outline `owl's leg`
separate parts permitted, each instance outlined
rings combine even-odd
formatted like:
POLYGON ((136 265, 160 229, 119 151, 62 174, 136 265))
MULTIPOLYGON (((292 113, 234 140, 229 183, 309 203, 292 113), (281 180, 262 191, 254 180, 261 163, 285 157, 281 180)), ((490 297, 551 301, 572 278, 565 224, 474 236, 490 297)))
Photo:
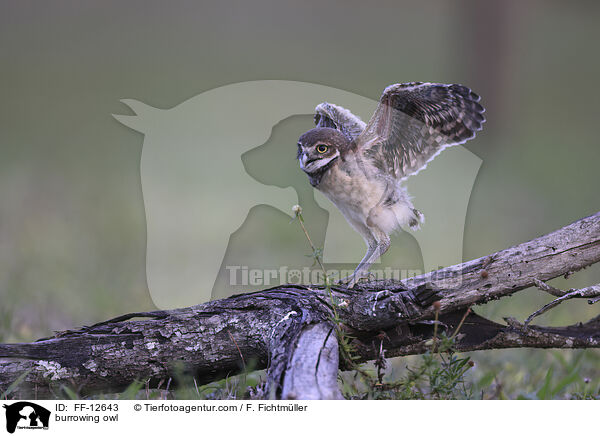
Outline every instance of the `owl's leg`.
POLYGON ((370 234, 371 238, 367 240, 368 248, 367 252, 357 267, 353 274, 352 274, 339 282, 344 283, 351 287, 355 286, 358 281, 369 277, 369 267, 382 256, 390 247, 390 239, 388 235, 379 229, 374 229, 370 234))
POLYGON ((372 257, 377 247, 375 240, 373 243, 368 245, 367 251, 365 255, 355 270, 352 274, 344 278, 339 280, 339 284, 346 284, 350 287, 354 286, 358 280, 368 277, 368 269, 370 265, 369 261, 372 257))
POLYGON ((348 276, 344 278, 340 279, 338 283, 348 285, 353 287, 356 282, 355 277, 357 279, 366 277, 356 277, 358 270, 363 270, 363 266, 368 263, 369 260, 373 255, 377 247, 377 241, 370 229, 364 224, 355 223, 355 229, 360 233, 364 240, 367 246, 367 251, 362 260, 360 261, 358 266, 353 273, 348 276))
POLYGON ((390 239, 388 235, 378 229, 373 232, 376 243, 375 248, 373 249, 370 257, 359 264, 353 274, 354 276, 354 281, 348 285, 353 286, 361 279, 369 277, 369 269, 373 263, 375 263, 382 255, 386 253, 390 246, 390 239))

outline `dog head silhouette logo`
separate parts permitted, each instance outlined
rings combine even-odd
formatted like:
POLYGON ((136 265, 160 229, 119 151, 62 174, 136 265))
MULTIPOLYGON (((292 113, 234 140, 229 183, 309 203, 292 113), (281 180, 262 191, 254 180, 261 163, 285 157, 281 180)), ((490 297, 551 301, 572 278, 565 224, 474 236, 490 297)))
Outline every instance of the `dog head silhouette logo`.
POLYGON ((4 405, 6 418, 6 428, 9 433, 14 433, 17 428, 40 429, 47 429, 49 426, 49 421, 51 412, 45 408, 34 403, 25 401, 21 401, 8 405, 4 405))

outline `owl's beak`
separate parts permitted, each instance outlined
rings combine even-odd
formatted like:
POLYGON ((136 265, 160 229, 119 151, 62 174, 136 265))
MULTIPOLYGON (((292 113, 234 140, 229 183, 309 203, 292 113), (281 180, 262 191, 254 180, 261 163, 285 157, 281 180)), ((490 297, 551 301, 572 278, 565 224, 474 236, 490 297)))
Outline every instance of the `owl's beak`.
POLYGON ((304 151, 300 156, 299 158, 300 166, 302 170, 306 169, 306 165, 309 163, 307 154, 304 151))

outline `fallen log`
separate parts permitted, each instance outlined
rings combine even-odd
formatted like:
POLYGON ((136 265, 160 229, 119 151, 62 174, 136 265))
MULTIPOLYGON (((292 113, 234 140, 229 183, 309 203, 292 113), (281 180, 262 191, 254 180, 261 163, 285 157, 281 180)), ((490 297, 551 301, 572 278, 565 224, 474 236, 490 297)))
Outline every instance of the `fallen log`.
MULTIPOLYGON (((379 359, 383 349, 386 357, 423 353, 428 349, 437 309, 440 327, 452 333, 463 320, 456 344, 457 351, 481 350, 520 347, 551 348, 600 348, 600 317, 567 327, 542 327, 507 319, 506 325, 490 321, 473 313, 465 314, 471 306, 506 296, 556 277, 573 273, 600 260, 600 212, 544 236, 487 256, 402 281, 375 281, 359 284, 356 288, 286 285, 175 310, 132 313, 76 330, 66 331, 32 343, 0 344, 0 392, 11 398, 53 398, 61 386, 68 386, 82 396, 123 390, 135 380, 144 381, 152 389, 182 373, 193 376, 197 383, 203 384, 245 371, 251 361, 253 369, 268 369, 268 395, 272 398, 342 398, 336 382, 339 365, 337 331, 349 331, 354 339, 353 345, 361 361, 379 359), (340 324, 334 322, 334 308, 340 324)), ((600 287, 592 286, 580 292, 556 293, 561 298, 590 298, 590 303, 599 301, 600 287)))

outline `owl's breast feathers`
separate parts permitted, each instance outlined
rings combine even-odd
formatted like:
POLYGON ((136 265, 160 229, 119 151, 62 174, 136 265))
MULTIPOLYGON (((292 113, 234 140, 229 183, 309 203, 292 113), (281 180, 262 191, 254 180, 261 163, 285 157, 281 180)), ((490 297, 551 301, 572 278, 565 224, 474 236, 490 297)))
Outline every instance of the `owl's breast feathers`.
POLYGON ((406 191, 397 181, 379 176, 365 162, 358 158, 356 154, 348 150, 344 155, 343 159, 338 159, 323 175, 317 187, 327 197, 332 201, 354 228, 361 233, 368 228, 376 227, 389 234, 403 226, 408 225, 415 229, 422 220, 422 215, 414 208, 406 191))

